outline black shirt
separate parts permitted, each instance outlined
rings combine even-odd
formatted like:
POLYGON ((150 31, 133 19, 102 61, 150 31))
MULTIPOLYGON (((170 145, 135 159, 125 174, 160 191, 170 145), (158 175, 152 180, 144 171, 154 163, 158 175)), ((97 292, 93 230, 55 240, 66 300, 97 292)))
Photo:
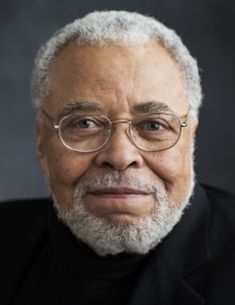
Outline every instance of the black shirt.
POLYGON ((103 257, 98 255, 83 243, 78 241, 72 234, 69 229, 62 224, 57 218, 54 211, 51 211, 50 220, 52 237, 54 250, 58 255, 58 267, 63 275, 63 283, 60 283, 61 297, 65 300, 59 299, 64 304, 79 305, 110 304, 115 305, 126 304, 134 286, 138 278, 138 275, 148 255, 141 255, 121 254, 103 257))
POLYGON ((223 191, 209 187, 202 187, 197 184, 191 205, 185 211, 183 216, 179 222, 160 244, 146 256, 121 255, 103 258, 98 256, 85 246, 77 241, 68 228, 57 220, 51 201, 47 199, 11 201, 0 204, 0 305, 40 305, 44 304, 57 305, 113 304, 126 305, 176 305, 180 304, 201 305, 235 305, 234 285, 235 265, 235 197, 223 191))

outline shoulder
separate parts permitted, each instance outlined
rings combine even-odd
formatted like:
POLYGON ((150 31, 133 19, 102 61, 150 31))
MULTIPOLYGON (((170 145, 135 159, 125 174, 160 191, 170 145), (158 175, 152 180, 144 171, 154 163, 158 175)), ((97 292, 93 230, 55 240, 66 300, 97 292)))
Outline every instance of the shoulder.
POLYGON ((210 259, 210 267, 211 273, 210 278, 207 279, 210 284, 207 288, 208 302, 210 304, 231 304, 231 301, 234 300, 234 283, 235 265, 234 261, 235 253, 235 195, 231 193, 218 188, 212 187, 207 185, 203 187, 206 193, 209 203, 209 224, 207 233, 208 237, 208 247, 210 259))
POLYGON ((5 255, 5 259, 8 260, 15 257, 16 253, 14 249, 17 249, 17 255, 24 255, 31 252, 38 247, 41 243, 47 239, 49 235, 48 214, 48 209, 50 205, 50 200, 44 199, 33 199, 31 200, 22 200, 8 201, 0 203, 0 238, 3 248, 0 254, 0 256, 5 255))
POLYGON ((230 192, 222 189, 220 188, 205 184, 200 185, 203 187, 207 194, 209 198, 210 199, 214 201, 215 203, 222 204, 226 203, 226 205, 228 208, 231 204, 231 207, 233 207, 235 203, 235 193, 230 192))
POLYGON ((233 262, 235 254, 235 242, 234 244, 235 236, 235 195, 232 193, 208 185, 204 186, 207 196, 209 200, 209 228, 208 233, 210 241, 211 255, 216 259, 222 262, 222 266, 224 266, 226 262, 233 262))
POLYGON ((28 228, 40 223, 41 225, 45 224, 45 220, 47 219, 47 211, 50 204, 50 199, 26 199, 24 200, 15 200, 0 202, 0 233, 6 233, 13 230, 16 228, 18 232, 24 228, 28 228))
POLYGON ((44 250, 49 240, 48 211, 50 204, 50 200, 46 199, 34 199, 30 200, 20 200, 1 202, 0 205, 0 238, 1 242, 0 261, 0 283, 4 288, 1 295, 1 304, 11 304, 11 299, 16 293, 18 288, 27 277, 28 273, 30 272, 38 258, 44 250))
POLYGON ((18 246, 22 249, 31 247, 41 240, 45 233, 48 235, 48 209, 51 204, 49 199, 28 199, 24 200, 19 200, 0 202, 0 235, 1 243, 5 245, 5 249, 11 250, 18 246))
POLYGON ((210 214, 211 222, 221 222, 226 223, 227 228, 228 227, 235 232, 235 194, 232 193, 218 188, 207 185, 203 185, 203 187, 207 195, 209 201, 210 209, 210 214))

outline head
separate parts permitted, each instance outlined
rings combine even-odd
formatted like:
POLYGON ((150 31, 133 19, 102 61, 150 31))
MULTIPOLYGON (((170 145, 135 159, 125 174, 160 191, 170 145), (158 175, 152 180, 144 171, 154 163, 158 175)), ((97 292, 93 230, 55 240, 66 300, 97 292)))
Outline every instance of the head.
MULTIPOLYGON (((95 12, 73 22, 58 32, 41 48, 36 59, 32 82, 32 96, 36 108, 37 154, 42 168, 48 180, 58 215, 78 238, 85 242, 100 255, 115 254, 122 252, 145 253, 157 245, 173 228, 180 218, 189 201, 194 186, 193 157, 194 136, 198 121, 198 110, 201 103, 201 88, 197 65, 180 39, 174 32, 152 18, 133 13, 123 12, 95 12), (74 149, 62 142, 58 132, 62 125, 67 127, 67 116, 81 118, 78 128, 86 131, 86 145, 94 148, 97 135, 87 137, 87 132, 97 127, 95 118, 107 117, 111 130, 106 141, 96 149, 74 149), (155 115, 165 113, 167 118, 173 118, 178 126, 174 143, 167 146, 162 139, 149 139, 156 127, 155 115), (140 145, 139 132, 144 135, 146 144, 140 145)), ((156 125, 162 137, 169 121, 165 122, 160 115, 156 125)), ((69 137, 75 140, 70 132, 69 137)))

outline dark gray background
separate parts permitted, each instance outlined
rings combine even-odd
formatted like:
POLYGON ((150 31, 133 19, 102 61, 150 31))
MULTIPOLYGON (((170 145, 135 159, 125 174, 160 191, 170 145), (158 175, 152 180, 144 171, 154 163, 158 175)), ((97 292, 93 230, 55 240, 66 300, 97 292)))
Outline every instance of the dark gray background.
POLYGON ((33 119, 34 114, 31 104, 29 87, 31 71, 35 54, 40 45, 57 29, 90 11, 104 9, 122 9, 150 14, 156 17, 170 27, 174 28, 182 37, 194 56, 198 59, 201 70, 204 95, 204 105, 201 112, 200 123, 197 140, 196 165, 198 180, 233 191, 235 190, 235 181, 233 175, 235 167, 235 144, 234 139, 235 123, 234 119, 235 107, 234 81, 235 67, 235 1, 215 0, 147 0, 141 1, 127 0, 123 1, 105 0, 101 1, 89 0, 76 1, 72 0, 46 0, 34 1, 18 0, 6 1, 0 0, 0 101, 1 105, 0 120, 0 168, 1 172, 0 181, 0 200, 12 198, 33 197, 43 196, 47 192, 44 183, 44 179, 35 156, 34 124, 33 119))

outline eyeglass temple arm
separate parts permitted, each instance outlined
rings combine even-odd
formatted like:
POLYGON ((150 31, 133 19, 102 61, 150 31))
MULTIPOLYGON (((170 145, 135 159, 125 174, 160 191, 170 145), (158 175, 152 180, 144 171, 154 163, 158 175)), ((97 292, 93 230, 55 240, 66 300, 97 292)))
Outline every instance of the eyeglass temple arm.
POLYGON ((182 117, 183 120, 184 121, 180 123, 180 126, 183 127, 187 127, 187 123, 188 113, 186 115, 182 117))
MULTIPOLYGON (((55 123, 48 113, 42 109, 40 109, 40 112, 48 119, 52 126, 53 127, 56 129, 60 128, 59 127, 59 125, 55 123)), ((115 120, 110 122, 111 124, 120 123, 124 123, 131 124, 131 121, 123 119, 119 119, 121 120, 115 120)), ((182 127, 186 127, 187 125, 187 120, 188 114, 186 114, 186 115, 182 117, 183 120, 184 121, 180 123, 181 128, 182 127)))
POLYGON ((59 127, 59 125, 55 123, 48 113, 42 109, 40 109, 40 113, 44 115, 55 129, 58 129, 59 127))

